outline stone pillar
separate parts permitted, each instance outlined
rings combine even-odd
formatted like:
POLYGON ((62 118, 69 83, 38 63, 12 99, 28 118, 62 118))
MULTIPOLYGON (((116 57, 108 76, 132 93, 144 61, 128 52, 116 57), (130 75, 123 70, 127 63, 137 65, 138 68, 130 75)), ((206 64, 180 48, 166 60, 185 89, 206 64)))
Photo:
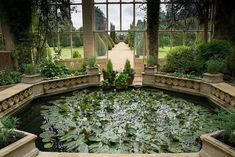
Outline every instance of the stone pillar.
POLYGON ((94 38, 93 31, 95 27, 94 18, 94 11, 93 0, 82 0, 82 4, 83 20, 83 37, 84 53, 84 57, 87 58, 95 56, 94 42, 94 38))

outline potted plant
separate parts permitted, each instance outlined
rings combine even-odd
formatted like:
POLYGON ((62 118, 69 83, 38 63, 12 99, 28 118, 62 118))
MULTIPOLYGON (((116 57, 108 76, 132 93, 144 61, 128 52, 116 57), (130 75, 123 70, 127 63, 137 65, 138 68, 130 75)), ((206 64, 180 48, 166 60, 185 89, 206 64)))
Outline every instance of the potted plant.
POLYGON ((16 118, 4 117, 0 119, 0 156, 9 157, 28 156, 29 156, 33 157, 38 155, 39 151, 35 146, 35 141, 36 137, 35 135, 20 131, 15 129, 18 123, 18 121, 16 118))
POLYGON ((200 152, 200 156, 215 157, 235 157, 235 120, 234 122, 235 116, 235 110, 233 109, 228 109, 230 110, 226 111, 219 112, 218 117, 218 122, 217 126, 222 130, 214 132, 209 134, 203 135, 201 136, 202 144, 202 149, 200 152))
POLYGON ((147 67, 144 67, 144 73, 147 74, 155 74, 157 72, 157 68, 158 68, 156 65, 156 61, 155 57, 154 57, 150 55, 147 61, 147 67))
POLYGON ((223 71, 225 64, 223 60, 215 59, 210 59, 210 60, 206 62, 207 70, 207 72, 205 73, 203 73, 203 80, 207 82, 214 83, 224 82, 223 81, 223 74, 220 72, 223 71))
POLYGON ((109 84, 112 85, 114 84, 114 82, 116 75, 117 72, 113 70, 113 65, 111 61, 112 60, 108 60, 106 67, 107 68, 102 70, 103 78, 104 80, 108 80, 109 84))
POLYGON ((88 58, 88 59, 84 61, 86 66, 86 73, 89 74, 99 74, 99 66, 98 65, 95 57, 91 57, 93 58, 88 58))
POLYGON ((129 60, 127 59, 125 63, 125 65, 123 71, 124 73, 128 74, 129 79, 128 77, 128 83, 129 85, 133 83, 135 72, 133 68, 131 68, 131 65, 129 60))
POLYGON ((118 89, 124 89, 128 87, 128 77, 129 79, 128 74, 121 72, 116 75, 114 83, 115 83, 115 87, 118 89))
POLYGON ((46 78, 64 77, 68 76, 70 73, 69 69, 66 66, 62 65, 55 64, 52 60, 48 60, 44 62, 41 68, 41 75, 46 78))
POLYGON ((108 80, 103 80, 102 79, 101 84, 102 89, 107 90, 105 89, 110 89, 112 86, 109 82, 108 80))
POLYGON ((24 72, 21 82, 24 83, 36 83, 41 81, 42 79, 42 77, 41 77, 39 68, 36 65, 32 64, 24 64, 22 68, 23 70, 23 74, 24 72))

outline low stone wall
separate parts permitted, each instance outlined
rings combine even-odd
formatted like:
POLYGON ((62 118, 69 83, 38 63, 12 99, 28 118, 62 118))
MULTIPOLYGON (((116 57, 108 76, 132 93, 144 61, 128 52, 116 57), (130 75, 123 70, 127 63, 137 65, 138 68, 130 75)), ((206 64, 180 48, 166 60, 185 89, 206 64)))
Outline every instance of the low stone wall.
POLYGON ((72 91, 78 89, 85 88, 91 86, 98 86, 100 83, 100 74, 96 74, 98 75, 88 75, 76 76, 64 78, 49 80, 45 80, 38 83, 32 84, 25 84, 21 83, 16 85, 1 92, 0 93, 0 117, 4 116, 5 115, 10 115, 20 109, 30 101, 37 97, 44 95, 50 95, 55 94, 72 91))
POLYGON ((235 107, 235 87, 234 87, 223 82, 221 83, 210 83, 203 80, 190 79, 186 78, 181 78, 167 75, 159 74, 153 74, 155 75, 147 74, 143 74, 143 83, 142 81, 143 86, 151 86, 159 88, 178 92, 196 95, 200 96, 204 96, 206 97, 217 104, 222 106, 225 107, 235 107))

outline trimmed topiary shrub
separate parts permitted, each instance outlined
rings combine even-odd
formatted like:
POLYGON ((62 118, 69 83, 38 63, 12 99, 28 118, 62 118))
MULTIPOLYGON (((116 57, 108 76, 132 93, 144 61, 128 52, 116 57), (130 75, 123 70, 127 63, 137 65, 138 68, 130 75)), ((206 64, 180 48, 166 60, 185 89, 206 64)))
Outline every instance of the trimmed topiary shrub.
POLYGON ((107 50, 106 46, 104 42, 98 33, 96 36, 96 50, 97 56, 105 56, 105 55, 107 51, 107 50))
POLYGON ((187 73, 195 70, 195 66, 193 61, 194 59, 194 53, 195 53, 193 49, 189 47, 183 46, 178 46, 170 50, 166 57, 166 64, 164 67, 164 71, 169 72, 174 72, 187 73))
POLYGON ((112 45, 113 48, 115 45, 114 41, 113 40, 110 36, 109 34, 108 37, 108 38, 110 42, 112 45))
POLYGON ((109 39, 107 34, 103 34, 101 37, 101 38, 104 42, 106 46, 107 49, 108 47, 108 50, 112 50, 113 47, 112 44, 109 39))
POLYGON ((145 48, 145 44, 144 46, 145 42, 142 37, 141 39, 138 43, 136 47, 136 55, 138 56, 142 56, 145 50, 144 51, 145 48))
POLYGON ((75 51, 73 51, 73 58, 81 58, 82 57, 81 53, 77 50, 75 51))

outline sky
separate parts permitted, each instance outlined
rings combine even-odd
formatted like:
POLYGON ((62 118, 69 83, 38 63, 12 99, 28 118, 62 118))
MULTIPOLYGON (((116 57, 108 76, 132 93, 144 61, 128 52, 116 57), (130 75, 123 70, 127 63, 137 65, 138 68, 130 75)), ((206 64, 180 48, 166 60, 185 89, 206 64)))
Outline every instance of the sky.
MULTIPOLYGON (((130 26, 130 25, 133 21, 133 4, 123 4, 122 7, 122 30, 128 30, 130 26)), ((109 20, 109 22, 112 22, 115 26, 116 30, 120 30, 120 5, 118 4, 110 4, 108 8, 109 20)), ((78 5, 74 11, 72 13, 72 19, 74 27, 78 28, 82 27, 82 7, 78 5)), ((136 22, 139 20, 144 20, 145 14, 145 10, 144 12, 142 8, 145 7, 141 4, 136 4, 136 22)), ((106 17, 106 5, 102 4, 98 5, 95 6, 99 7, 104 13, 106 17)), ((103 0, 99 0, 101 1, 103 0)), ((112 0, 114 1, 116 0, 112 0)))

